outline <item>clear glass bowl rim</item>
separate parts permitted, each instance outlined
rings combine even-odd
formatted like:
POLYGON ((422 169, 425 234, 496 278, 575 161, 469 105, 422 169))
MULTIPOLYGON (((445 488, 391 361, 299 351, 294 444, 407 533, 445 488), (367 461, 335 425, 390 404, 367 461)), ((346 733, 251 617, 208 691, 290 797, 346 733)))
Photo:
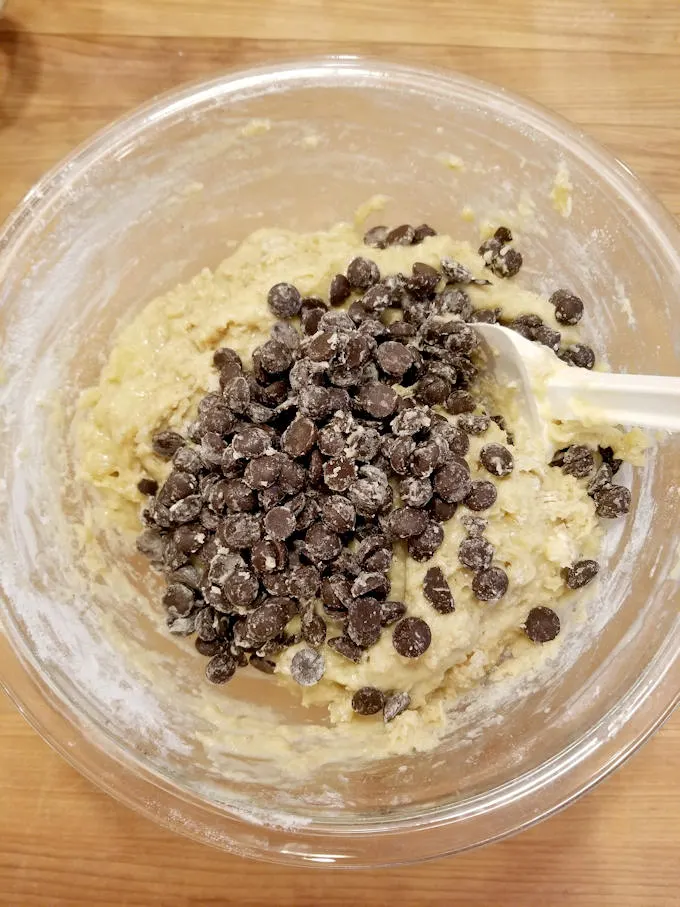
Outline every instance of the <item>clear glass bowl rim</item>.
MULTIPOLYGON (((281 863, 321 864, 355 868, 418 861, 458 852, 508 836, 562 809, 617 768, 668 718, 680 700, 680 670, 677 634, 669 635, 638 680, 600 722, 549 761, 499 787, 456 804, 435 809, 415 818, 354 822, 331 821, 281 827, 267 824, 267 817, 244 819, 236 813, 230 814, 176 788, 113 740, 103 729, 85 725, 50 684, 20 638, 16 624, 4 605, 0 613, 4 633, 0 638, 1 685, 32 727, 69 763, 115 799, 176 832, 238 854, 281 863), (384 839, 381 855, 365 852, 360 839, 384 839), (408 840, 408 858, 394 846, 395 836, 408 840)), ((232 97, 317 85, 356 87, 388 82, 410 92, 447 94, 478 104, 500 116, 511 114, 580 158, 609 182, 635 211, 666 255, 675 260, 680 277, 680 234, 674 219, 627 167, 565 119, 502 88, 451 71, 423 69, 355 56, 329 56, 243 70, 190 84, 158 96, 95 135, 45 175, 26 195, 0 230, 0 281, 32 230, 86 172, 141 137, 151 127, 198 106, 224 104, 232 97)))

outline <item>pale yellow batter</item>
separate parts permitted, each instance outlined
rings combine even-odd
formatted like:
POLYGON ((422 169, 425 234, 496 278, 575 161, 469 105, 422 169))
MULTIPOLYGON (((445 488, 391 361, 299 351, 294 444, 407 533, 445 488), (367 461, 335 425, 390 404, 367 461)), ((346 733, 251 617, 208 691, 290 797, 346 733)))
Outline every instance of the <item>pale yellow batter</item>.
MULTIPOLYGON (((451 256, 493 282, 489 287, 470 287, 470 294, 476 306, 501 307, 508 318, 535 311, 569 341, 578 337, 577 329, 556 325, 551 304, 520 286, 518 280, 499 281, 482 268, 480 258, 470 246, 440 234, 417 246, 367 250, 355 228, 343 223, 326 232, 301 235, 279 229, 254 232, 214 273, 204 270, 191 281, 154 300, 119 333, 97 385, 82 394, 74 427, 79 479, 95 493, 87 521, 95 532, 120 531, 127 545, 138 530, 142 497, 135 486, 143 474, 162 480, 170 467, 151 453, 150 435, 162 426, 182 430, 194 415, 198 399, 218 385, 211 354, 219 346, 231 346, 245 359, 266 339, 274 318, 265 301, 269 288, 280 280, 295 284, 303 294, 326 296, 330 279, 356 256, 370 254, 384 274, 409 271, 414 261, 438 265, 442 256, 451 256)), ((358 721, 350 706, 351 693, 364 685, 410 692, 413 706, 382 733, 385 748, 400 749, 395 740, 407 738, 418 722, 441 725, 445 706, 459 693, 478 683, 501 662, 527 669, 561 640, 540 647, 528 642, 520 627, 532 606, 548 605, 559 613, 573 606, 574 596, 565 586, 559 571, 579 558, 597 557, 602 533, 585 483, 546 465, 545 451, 515 414, 512 396, 494 391, 493 411, 503 413, 516 435, 514 473, 497 481, 498 501, 482 515, 490 521, 485 535, 496 548, 496 563, 509 574, 509 591, 496 604, 476 601, 470 590, 472 573, 460 566, 456 552, 465 532, 460 520, 464 506, 446 526, 445 541, 430 562, 419 564, 396 551, 391 597, 406 600, 411 615, 424 617, 432 628, 432 645, 420 659, 404 659, 395 652, 388 631, 357 665, 326 649, 326 674, 318 685, 300 691, 305 702, 327 704, 333 722, 358 721), (427 568, 440 565, 449 581, 457 605, 454 613, 440 616, 423 597, 422 584, 427 568)), ((477 478, 476 453, 484 442, 506 440, 495 424, 481 438, 471 438, 470 465, 477 478)), ((606 438, 621 453, 633 442, 612 428, 606 438)), ((280 655, 278 672, 289 684, 289 666, 296 647, 280 655)), ((573 442, 575 427, 560 430, 573 442)))

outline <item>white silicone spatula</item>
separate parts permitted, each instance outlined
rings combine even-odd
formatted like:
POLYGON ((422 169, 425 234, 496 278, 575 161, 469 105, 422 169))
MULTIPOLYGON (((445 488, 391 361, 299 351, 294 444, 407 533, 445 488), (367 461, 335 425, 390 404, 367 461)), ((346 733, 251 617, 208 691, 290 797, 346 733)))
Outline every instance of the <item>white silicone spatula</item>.
POLYGON ((562 363, 546 346, 528 340, 515 331, 498 325, 476 324, 475 328, 482 338, 482 349, 499 383, 514 386, 523 399, 525 415, 538 430, 548 420, 573 420, 582 422, 630 426, 680 433, 680 377, 620 374, 591 371, 562 363))

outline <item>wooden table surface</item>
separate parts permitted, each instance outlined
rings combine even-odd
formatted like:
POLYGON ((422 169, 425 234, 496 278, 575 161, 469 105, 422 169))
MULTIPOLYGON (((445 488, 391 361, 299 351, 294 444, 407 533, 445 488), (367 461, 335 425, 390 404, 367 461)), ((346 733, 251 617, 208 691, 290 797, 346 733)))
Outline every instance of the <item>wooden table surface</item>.
MULTIPOLYGON (((453 68, 501 84, 544 103, 580 124, 634 168, 676 216, 680 215, 680 0, 395 0, 258 0, 8 0, 0 19, 0 220, 44 171, 105 123, 162 90, 230 68, 320 53, 368 53, 393 59, 453 68)), ((257 865, 174 836, 110 800, 59 759, 24 722, 7 700, 0 696, 0 905, 74 905, 173 905, 386 905, 394 902, 423 905, 640 905, 680 905, 680 717, 676 717, 625 767, 570 809, 513 839, 458 857, 410 868, 351 873, 257 865)))

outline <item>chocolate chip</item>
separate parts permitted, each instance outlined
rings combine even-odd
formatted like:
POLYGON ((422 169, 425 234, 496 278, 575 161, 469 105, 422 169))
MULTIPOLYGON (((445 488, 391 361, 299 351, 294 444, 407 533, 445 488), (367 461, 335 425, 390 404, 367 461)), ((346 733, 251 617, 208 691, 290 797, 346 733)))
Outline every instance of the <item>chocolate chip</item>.
POLYGON ((227 603, 235 609, 246 608, 254 603, 259 592, 259 583, 256 577, 246 568, 241 568, 233 571, 223 589, 223 595, 227 603))
POLYGON ((416 478, 424 478, 430 476, 443 458, 439 444, 435 440, 431 440, 418 445, 411 456, 410 461, 410 467, 411 471, 416 478))
POLYGON ((403 479, 399 484, 399 493, 403 503, 408 507, 419 508, 425 507, 432 497, 433 492, 432 485, 429 479, 425 477, 421 478, 413 476, 403 479))
POLYGON ((287 579, 287 588, 290 595, 295 598, 301 601, 308 601, 315 597, 319 590, 320 584, 320 577, 319 572, 314 566, 308 565, 299 565, 292 569, 287 579))
POLYGON ((488 430, 491 420, 487 414, 463 413, 459 418, 457 423, 460 429, 469 435, 478 435, 483 433, 488 430))
POLYGON ((384 627, 392 625, 405 616, 407 609, 405 603, 398 601, 388 600, 380 603, 381 611, 381 625, 384 627))
POLYGON ((579 343, 575 343, 560 350, 558 354, 560 359, 572 366, 581 368, 592 369, 595 363, 595 355, 593 350, 589 346, 579 343))
POLYGON ((534 642, 539 643, 544 643, 553 640, 560 633, 560 623, 558 615, 551 609, 547 607, 540 606, 531 609, 526 619, 524 626, 524 630, 528 638, 534 642))
POLYGON ((350 603, 348 607, 348 616, 346 630, 348 636, 352 642, 363 648, 367 648, 375 644, 379 640, 381 629, 381 608, 379 602, 371 598, 362 598, 350 603))
POLYGON ((268 303, 271 309, 277 317, 284 318, 290 318, 300 313, 302 299, 299 291, 293 285, 286 283, 279 283, 272 287, 267 295, 268 303))
POLYGON ((232 550, 238 550, 246 548, 251 549, 256 542, 260 540, 261 532, 260 519, 255 515, 244 513, 238 513, 226 517, 221 521, 217 531, 218 540, 223 546, 232 550))
POLYGON ((317 429, 313 422, 308 418, 304 416, 297 416, 284 432, 282 436, 281 443, 282 449, 292 457, 302 457, 310 451, 316 442, 317 434, 317 429))
POLYGON ((409 348, 396 341, 387 341, 379 346, 377 352, 376 357, 381 369, 387 374, 394 378, 399 379, 404 375, 413 364, 414 360, 413 356, 409 348))
POLYGON ((595 464, 594 457, 591 451, 584 445, 573 445, 564 452, 562 465, 562 469, 565 474, 579 478, 583 478, 589 475, 594 468, 595 464))
POLYGON ((555 316, 557 321, 563 324, 570 325, 575 325, 581 320, 584 310, 584 306, 582 300, 577 296, 565 289, 559 289, 550 296, 549 302, 555 306, 555 316))
POLYGON ((178 549, 185 554, 195 554, 203 545, 207 540, 208 535, 204 527, 199 524, 196 523, 183 525, 178 527, 173 534, 173 540, 178 549))
POLYGON ((194 644, 197 651, 202 655, 208 657, 212 657, 223 651, 225 647, 225 640, 217 638, 218 639, 207 641, 197 638, 194 644))
POLYGON ((409 225, 401 225, 388 232, 385 238, 385 242, 386 246, 407 246, 412 245, 415 241, 415 231, 413 227, 409 225))
POLYGON ((273 597, 249 613, 246 619, 245 629, 247 636, 255 646, 259 646, 281 633, 296 610, 291 599, 284 597, 273 597))
POLYGON ((339 654, 351 661, 357 664, 361 662, 363 654, 363 650, 350 639, 346 636, 339 636, 328 640, 327 645, 339 654))
POLYGON ((313 385, 300 390, 298 405, 300 413, 309 417, 314 420, 318 420, 322 419, 330 413, 332 406, 332 401, 330 392, 328 388, 313 385))
POLYGON ((416 387, 415 394, 416 399, 422 404, 430 406, 443 405, 451 393, 451 383, 445 378, 430 372, 424 376, 418 383, 416 387))
POLYGON ((376 248, 384 248, 386 243, 385 241, 388 233, 388 229, 386 226, 378 225, 368 230, 365 234, 363 240, 364 244, 376 248))
POLYGON ((472 489, 472 484, 468 470, 460 462, 452 461, 439 468, 436 472, 434 478, 434 489, 443 500, 452 503, 456 503, 464 500, 472 489))
POLYGON ((249 663, 252 667, 265 674, 271 675, 275 673, 276 663, 268 659, 253 654, 250 658, 249 663))
POLYGON ((471 483, 471 489, 464 499, 465 506, 474 511, 480 511, 490 508, 497 501, 497 491, 495 486, 490 481, 476 480, 471 483))
POLYGON ((502 445, 497 443, 490 443, 482 447, 479 456, 480 464, 489 472, 493 475, 499 477, 503 477, 508 475, 512 472, 514 465, 514 459, 510 451, 502 445))
POLYGON ((306 335, 313 336, 319 328, 319 323, 322 316, 326 310, 325 308, 318 308, 314 307, 302 312, 301 318, 301 322, 306 335))
POLYGON ((631 493, 626 487, 619 485, 612 485, 598 493, 595 499, 596 503, 596 514, 604 518, 615 519, 628 513, 631 505, 631 493))
POLYGON ((410 437, 419 433, 430 427, 432 421, 431 417, 425 409, 421 407, 415 407, 401 410, 390 423, 393 433, 399 437, 410 437))
POLYGON ((370 716, 376 714, 382 710, 384 705, 385 699, 384 694, 375 687, 365 686, 356 691, 353 696, 351 701, 352 709, 358 714, 364 716, 370 716))
POLYGON ((234 412, 240 414, 245 413, 250 403, 250 387, 247 380, 244 376, 237 376, 229 381, 225 386, 223 391, 225 400, 230 409, 234 412))
POLYGON ((169 509, 172 522, 176 524, 183 524, 192 522, 198 518, 203 506, 203 501, 201 495, 190 495, 171 505, 169 509))
POLYGON ((613 475, 611 467, 604 461, 599 467, 587 487, 587 491, 588 495, 594 498, 605 489, 612 485, 613 475))
POLYGON ((257 490, 263 490, 272 487, 277 481, 280 475, 282 462, 280 457, 274 456, 262 456, 254 459, 249 462, 245 469, 243 478, 246 485, 251 488, 257 490))
POLYGON ((557 331, 545 324, 543 324, 538 327, 534 333, 534 341, 546 346, 555 352, 558 351, 561 340, 561 334, 557 331))
POLYGON ((389 517, 389 524, 391 533, 396 537, 402 539, 406 539, 420 535, 427 528, 429 520, 426 512, 417 508, 405 506, 393 510, 389 517))
POLYGON ((232 655, 227 652, 220 652, 213 657, 207 664, 205 670, 205 675, 208 681, 214 684, 222 684, 228 682, 233 676, 237 667, 236 662, 232 655))
POLYGON ((371 572, 361 572, 353 583, 350 590, 353 597, 358 598, 363 596, 370 595, 378 599, 383 599, 389 594, 390 588, 390 581, 384 573, 375 571, 371 572))
POLYGON ((411 702, 410 695, 406 692, 398 692, 388 696, 385 700, 383 711, 383 715, 385 723, 390 722, 408 708, 411 702))
POLYGON ((403 657, 414 658, 422 656, 431 644, 431 631, 429 626, 424 620, 414 617, 407 617, 400 621, 396 626, 393 632, 392 639, 395 650, 403 657))
POLYGON ((266 513, 263 520, 264 528, 268 536, 274 539, 282 541, 286 539, 296 531, 296 517, 288 506, 279 506, 273 508, 266 513))
POLYGON ((503 278, 509 278, 515 276, 521 268, 523 263, 523 258, 520 252, 512 248, 502 249, 486 264, 496 276, 503 278))
POLYGON ((461 542, 458 552, 458 557, 463 565, 475 571, 485 570, 490 567, 494 554, 494 547, 490 542, 483 538, 478 536, 474 536, 465 539, 461 542))
POLYGON ((508 578, 506 573, 502 568, 496 567, 490 567, 475 574, 472 583, 472 590, 476 597, 483 601, 495 601, 504 596, 507 591, 508 585, 508 578))
POLYGON ((423 242, 425 238, 437 235, 436 231, 430 226, 424 223, 418 226, 414 230, 414 244, 419 244, 423 242))
MULTIPOLYGON (((233 369, 232 378, 241 372, 243 367, 241 358, 232 348, 224 347, 216 350, 213 355, 213 363, 216 368, 221 371, 227 369, 233 369)), ((201 405, 199 403, 199 413, 201 405)))
POLYGON ((439 522, 435 520, 430 520, 426 528, 419 536, 408 539, 408 553, 415 561, 422 562, 429 560, 444 541, 444 532, 439 522))
POLYGON ((305 549, 307 554, 312 561, 316 563, 331 561, 335 559, 342 548, 342 544, 337 534, 332 531, 321 524, 317 523, 308 530, 305 536, 305 549))
POLYGON ((255 493, 249 485, 244 481, 240 479, 235 479, 225 483, 224 498, 227 506, 230 510, 240 512, 252 511, 255 507, 256 499, 255 493))
POLYGON ((352 602, 352 597, 350 589, 350 584, 346 577, 340 574, 335 574, 329 577, 324 577, 321 582, 321 597, 323 602, 327 609, 345 614, 348 606, 352 602))
POLYGON ((263 369, 270 375, 279 375, 289 370, 293 362, 293 353, 289 346, 274 340, 269 340, 258 349, 260 363, 263 369))
POLYGON ((575 590, 583 587, 592 581, 599 572, 599 564, 595 561, 586 559, 574 563, 571 567, 567 568, 563 571, 566 584, 569 588, 575 590))
POLYGON ((326 625, 322 617, 311 610, 303 614, 301 621, 301 630, 303 639, 311 646, 317 648, 323 645, 326 638, 326 634, 327 630, 326 625))
POLYGON ((458 504, 454 502, 448 502, 444 500, 437 495, 434 495, 431 501, 428 509, 433 519, 440 523, 446 522, 453 517, 457 509, 458 504))
POLYGON ((357 478, 357 471, 354 463, 346 457, 339 457, 328 460, 323 466, 323 475, 326 486, 329 490, 337 492, 343 492, 347 491, 357 478))
POLYGON ((325 660, 322 654, 314 649, 300 649, 293 657, 290 667, 291 676, 295 682, 304 687, 313 686, 321 680, 325 671, 325 660))
POLYGON ((156 494, 158 490, 158 482, 149 478, 143 478, 138 481, 137 487, 141 494, 151 496, 156 494))
POLYGON ((377 265, 371 260, 361 257, 357 257, 350 262, 347 269, 347 279, 351 287, 355 289, 366 289, 377 283, 380 279, 380 273, 377 265))
POLYGON ((173 609, 176 614, 184 616, 190 612, 194 606, 196 602, 194 591, 181 583, 171 583, 167 588, 163 596, 162 602, 166 609, 173 609))
POLYGON ((623 462, 622 458, 615 458, 612 446, 605 447, 599 446, 598 449, 604 463, 610 467, 613 475, 615 475, 619 470, 623 462))
POLYGON ((184 445, 184 438, 176 432, 172 431, 162 431, 152 435, 151 444, 153 452, 164 459, 170 459, 180 447, 184 445))
POLYGON ((445 420, 432 425, 431 437, 435 440, 439 438, 443 439, 446 443, 449 453, 463 457, 468 453, 470 444, 469 438, 466 433, 456 426, 445 420))
POLYGON ((350 532, 354 528, 356 519, 356 510, 352 503, 345 498, 339 495, 334 495, 325 500, 322 506, 323 521, 327 525, 335 532, 342 534, 350 532))
POLYGON ((448 583, 440 567, 431 567, 426 573, 424 578, 423 589, 426 598, 439 613, 443 614, 452 613, 455 609, 454 600, 448 583))
POLYGON ((204 463, 198 451, 188 446, 185 446, 177 450, 173 458, 173 467, 177 470, 187 472, 196 475, 200 474, 204 468, 204 463))
POLYGON ((441 278, 441 276, 437 270, 426 263, 420 262, 415 262, 412 267, 412 275, 405 282, 405 289, 412 296, 417 299, 424 299, 433 295, 435 289, 441 278))
POLYGON ((288 554, 286 546, 280 541, 270 539, 266 539, 256 543, 252 548, 251 561, 254 570, 259 574, 264 574, 284 569, 288 561, 288 554))

